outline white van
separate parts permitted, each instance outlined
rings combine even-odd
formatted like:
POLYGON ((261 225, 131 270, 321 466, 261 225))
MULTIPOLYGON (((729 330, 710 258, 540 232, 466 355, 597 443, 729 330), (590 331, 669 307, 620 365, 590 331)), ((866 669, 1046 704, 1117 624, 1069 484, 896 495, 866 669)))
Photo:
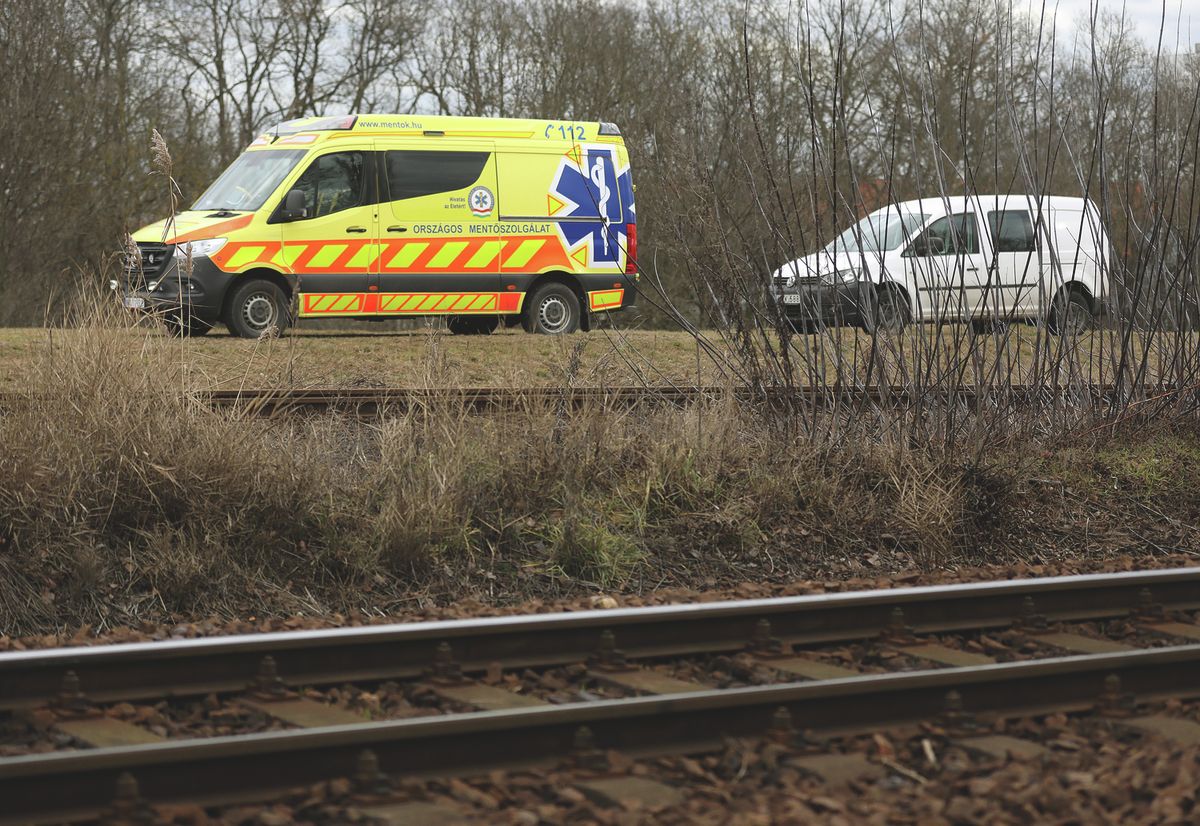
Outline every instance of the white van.
POLYGON ((888 205, 868 215, 818 252, 787 263, 773 273, 770 293, 796 329, 808 331, 822 325, 859 324, 868 329, 897 329, 912 321, 982 321, 1044 320, 1053 332, 1079 332, 1103 312, 1107 297, 1112 251, 1097 208, 1089 199, 1014 195, 982 195, 978 196, 912 200, 888 205))

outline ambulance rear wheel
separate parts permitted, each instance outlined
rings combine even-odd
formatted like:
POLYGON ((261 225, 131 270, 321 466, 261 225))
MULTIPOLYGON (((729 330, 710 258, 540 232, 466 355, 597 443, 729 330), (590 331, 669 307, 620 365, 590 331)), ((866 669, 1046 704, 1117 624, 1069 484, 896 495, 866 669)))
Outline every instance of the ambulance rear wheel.
POLYGON ((274 283, 261 279, 251 279, 234 290, 224 321, 233 335, 245 338, 257 338, 273 330, 281 334, 289 325, 288 302, 282 290, 274 283))
POLYGON ((522 321, 523 325, 527 332, 550 335, 573 333, 580 328, 581 310, 579 300, 571 289, 559 283, 550 283, 542 286, 535 291, 526 306, 522 321))
POLYGON ((499 318, 495 316, 448 316, 447 321, 447 327, 452 334, 459 335, 488 335, 495 331, 499 325, 499 318))

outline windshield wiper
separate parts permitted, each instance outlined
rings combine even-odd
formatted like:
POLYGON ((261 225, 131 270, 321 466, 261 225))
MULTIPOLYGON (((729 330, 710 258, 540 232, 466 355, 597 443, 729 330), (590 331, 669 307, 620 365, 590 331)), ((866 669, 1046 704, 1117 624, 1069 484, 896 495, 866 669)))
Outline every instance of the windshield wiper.
POLYGON ((240 211, 237 211, 223 208, 204 216, 209 218, 230 217, 240 214, 240 211))

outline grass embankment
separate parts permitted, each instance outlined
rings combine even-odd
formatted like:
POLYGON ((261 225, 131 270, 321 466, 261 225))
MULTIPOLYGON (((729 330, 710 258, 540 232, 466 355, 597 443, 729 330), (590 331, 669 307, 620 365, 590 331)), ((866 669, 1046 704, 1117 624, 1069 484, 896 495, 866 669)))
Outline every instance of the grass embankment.
MULTIPOLYGON (((77 627, 202 618, 396 611, 417 595, 449 601, 468 597, 506 601, 610 589, 641 592, 664 584, 700 586, 754 579, 818 578, 948 566, 1200 549, 1200 427, 1188 420, 1132 433, 1081 436, 1038 443, 998 432, 953 454, 879 436, 812 440, 782 422, 724 405, 652 413, 562 412, 549 408, 480 418, 437 409, 366 424, 333 417, 262 420, 214 412, 179 392, 210 378, 199 362, 208 347, 255 351, 252 342, 187 342, 89 323, 76 330, 46 333, 8 380, 31 395, 0 419, 0 634, 37 633, 77 627)), ((437 358, 443 341, 416 339, 412 383, 465 384, 437 358)), ((501 335, 487 340, 488 348, 561 347, 558 341, 501 335)))
MULTIPOLYGON (((705 332, 707 346, 698 348, 694 339, 685 332, 604 329, 567 337, 530 336, 516 328, 483 337, 451 336, 437 326, 412 331, 380 330, 383 325, 360 323, 346 329, 331 329, 305 321, 301 329, 279 340, 253 342, 232 338, 220 326, 208 336, 173 345, 185 356, 190 386, 219 388, 423 386, 512 387, 586 385, 724 384, 738 381, 734 348, 715 331, 705 332)), ((1000 334, 973 334, 963 325, 920 325, 877 344, 862 330, 842 329, 792 338, 793 381, 798 384, 817 384, 857 375, 862 381, 930 384, 951 379, 961 384, 1046 381, 1113 381, 1120 363, 1117 332, 1097 329, 1070 345, 1033 327, 1016 324, 1000 334)), ((64 358, 90 340, 88 330, 66 329, 0 328, 0 392, 19 390, 26 384, 29 370, 51 358, 64 358)), ((1160 333, 1151 338, 1134 334, 1123 369, 1133 377, 1146 357, 1141 382, 1170 381, 1181 366, 1177 354, 1200 352, 1197 334, 1160 333)), ((135 327, 105 334, 105 346, 135 365, 149 344, 162 335, 156 330, 135 327)))

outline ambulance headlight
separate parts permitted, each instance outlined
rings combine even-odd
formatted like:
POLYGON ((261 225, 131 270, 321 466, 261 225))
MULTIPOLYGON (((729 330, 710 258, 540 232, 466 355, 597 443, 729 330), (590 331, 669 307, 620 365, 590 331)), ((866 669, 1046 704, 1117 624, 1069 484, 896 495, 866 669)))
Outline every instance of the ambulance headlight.
POLYGON ((222 248, 227 242, 227 238, 213 238, 193 241, 177 245, 174 252, 175 258, 185 259, 189 256, 194 259, 201 256, 212 256, 222 248))

